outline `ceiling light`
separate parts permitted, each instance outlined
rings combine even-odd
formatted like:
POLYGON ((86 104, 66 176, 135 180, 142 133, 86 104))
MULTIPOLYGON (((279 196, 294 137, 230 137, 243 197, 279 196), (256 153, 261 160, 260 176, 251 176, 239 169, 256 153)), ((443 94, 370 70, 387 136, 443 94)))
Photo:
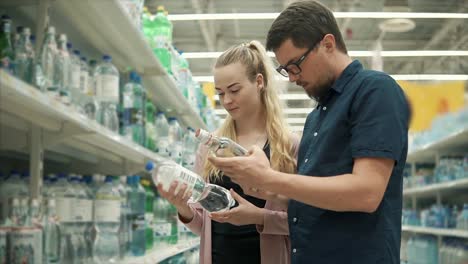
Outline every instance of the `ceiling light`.
MULTIPOLYGON (((411 12, 333 12, 335 18, 373 18, 377 19, 412 18, 453 19, 468 19, 468 13, 433 13, 411 12)), ((271 20, 277 18, 280 13, 211 13, 209 14, 169 14, 168 19, 172 21, 181 21, 204 20, 244 20, 248 19, 252 20, 267 19, 271 20)))

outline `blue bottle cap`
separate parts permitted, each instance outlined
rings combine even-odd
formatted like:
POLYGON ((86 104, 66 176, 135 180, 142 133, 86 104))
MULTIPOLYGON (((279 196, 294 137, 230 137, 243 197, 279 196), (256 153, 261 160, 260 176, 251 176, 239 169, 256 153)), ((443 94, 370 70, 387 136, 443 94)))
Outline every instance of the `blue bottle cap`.
POLYGON ((113 177, 109 175, 107 177, 106 175, 105 182, 106 183, 111 183, 113 181, 113 177))
POLYGON ((150 161, 148 161, 145 167, 146 170, 148 171, 152 171, 154 168, 154 163, 150 161))
POLYGON ((103 60, 105 61, 109 61, 109 63, 112 59, 113 58, 109 55, 103 55, 103 60))
POLYGON ((74 50, 73 53, 78 56, 80 55, 80 51, 78 50, 74 50))

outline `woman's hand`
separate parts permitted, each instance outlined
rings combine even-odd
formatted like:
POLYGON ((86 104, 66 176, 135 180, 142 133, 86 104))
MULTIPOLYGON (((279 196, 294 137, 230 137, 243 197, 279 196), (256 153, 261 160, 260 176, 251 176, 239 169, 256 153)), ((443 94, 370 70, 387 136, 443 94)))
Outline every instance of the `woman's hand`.
POLYGON ((224 223, 229 223, 238 226, 243 225, 254 224, 263 225, 264 221, 264 215, 265 209, 257 207, 246 200, 239 195, 233 190, 231 188, 230 192, 233 198, 238 202, 238 206, 230 210, 222 212, 214 212, 210 214, 210 218, 217 222, 224 223))
POLYGON ((188 205, 188 201, 191 196, 191 192, 187 192, 187 185, 183 184, 178 188, 179 183, 177 181, 173 181, 170 186, 169 191, 165 192, 161 184, 157 186, 160 196, 166 199, 177 208, 177 210, 182 219, 185 223, 189 222, 193 219, 194 215, 193 211, 188 205))

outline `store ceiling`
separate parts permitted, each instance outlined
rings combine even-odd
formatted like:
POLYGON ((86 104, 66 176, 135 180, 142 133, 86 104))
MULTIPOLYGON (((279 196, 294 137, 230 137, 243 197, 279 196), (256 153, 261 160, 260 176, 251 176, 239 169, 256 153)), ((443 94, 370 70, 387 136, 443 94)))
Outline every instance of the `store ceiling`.
MULTIPOLYGON (((186 52, 197 52, 222 51, 230 46, 255 39, 265 43, 266 34, 273 20, 228 20, 188 21, 173 21, 173 43, 177 48, 186 52)), ((383 51, 416 50, 468 50, 468 19, 421 19, 413 19, 416 25, 413 30, 402 33, 396 33, 388 32, 383 35, 382 42, 383 51)), ((226 0, 145 0, 150 11, 154 12, 158 5, 164 5, 169 14, 220 13, 267 13, 280 12, 292 1, 284 0, 258 0, 252 1, 242 0, 238 1, 226 0)), ((336 12, 375 12, 390 11, 392 6, 406 5, 409 12, 454 13, 468 13, 468 0, 339 0, 322 0, 322 2, 336 12)), ((468 57, 437 57, 383 57, 383 70, 391 74, 468 74, 468 57)), ((385 19, 354 18, 350 19, 344 18, 337 20, 344 34, 349 51, 372 51, 381 33, 378 25, 385 19)), ((194 76, 211 76, 214 59, 210 59, 189 59, 190 67, 194 76)), ((310 100, 288 100, 287 104, 290 109, 299 108, 306 108, 312 106, 310 100)), ((306 114, 291 114, 287 117, 295 118, 291 125, 300 127, 306 114)), ((283 83, 288 93, 302 93, 301 88, 291 84, 283 83)), ((359 58, 367 68, 372 68, 370 57, 359 58)))

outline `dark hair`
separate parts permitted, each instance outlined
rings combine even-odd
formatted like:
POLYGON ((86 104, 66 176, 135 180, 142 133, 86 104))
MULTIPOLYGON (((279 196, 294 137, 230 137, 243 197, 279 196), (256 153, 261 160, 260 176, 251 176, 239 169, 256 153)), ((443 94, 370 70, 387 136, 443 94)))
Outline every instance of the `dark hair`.
POLYGON ((298 1, 291 4, 276 18, 268 32, 266 46, 267 50, 277 50, 287 39, 291 39, 293 43, 296 47, 305 48, 303 47, 311 48, 318 44, 326 34, 330 34, 334 35, 336 41, 337 49, 347 54, 346 46, 332 11, 322 4, 313 0, 307 0, 303 1, 298 1))

